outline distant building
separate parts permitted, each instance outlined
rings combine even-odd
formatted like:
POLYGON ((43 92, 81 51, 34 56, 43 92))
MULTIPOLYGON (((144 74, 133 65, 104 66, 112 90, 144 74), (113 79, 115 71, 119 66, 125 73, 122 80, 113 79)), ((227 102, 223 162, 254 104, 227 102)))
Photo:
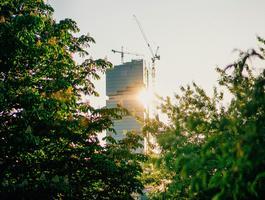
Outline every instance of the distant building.
MULTIPOLYGON (((126 108, 136 116, 140 118, 144 119, 145 111, 144 105, 140 102, 139 97, 139 93, 146 87, 145 82, 145 68, 143 60, 132 60, 131 62, 127 62, 123 64, 115 66, 114 68, 107 71, 106 74, 106 94, 109 98, 106 102, 107 108, 117 107, 118 104, 126 108)), ((140 132, 142 127, 141 123, 133 116, 127 116, 122 119, 114 121, 114 128, 118 134, 114 134, 110 132, 107 132, 107 135, 112 135, 114 139, 118 140, 122 139, 127 131, 132 131, 140 132)))

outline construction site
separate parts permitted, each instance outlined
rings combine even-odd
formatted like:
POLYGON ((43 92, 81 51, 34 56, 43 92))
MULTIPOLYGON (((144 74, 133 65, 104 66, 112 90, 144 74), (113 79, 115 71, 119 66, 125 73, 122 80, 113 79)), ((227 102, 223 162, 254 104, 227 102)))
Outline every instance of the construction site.
MULTIPOLYGON (((121 46, 121 50, 112 50, 113 53, 120 54, 121 60, 121 64, 113 66, 115 67, 106 71, 106 94, 108 98, 106 101, 106 108, 113 108, 120 106, 127 109, 131 114, 122 118, 121 120, 114 120, 114 128, 117 133, 107 132, 107 136, 112 136, 116 140, 124 139, 126 132, 133 131, 141 135, 142 128, 146 120, 155 116, 156 115, 155 100, 154 101, 155 91, 156 61, 161 59, 158 53, 159 46, 157 47, 155 53, 151 46, 137 17, 134 15, 135 20, 143 37, 145 44, 149 50, 151 57, 150 61, 143 59, 144 55, 126 51, 121 46), (133 59, 128 62, 124 62, 124 56, 137 56, 141 59, 133 59)), ((140 151, 147 153, 150 149, 148 145, 152 139, 147 135, 144 139, 143 144, 144 148, 140 151)))

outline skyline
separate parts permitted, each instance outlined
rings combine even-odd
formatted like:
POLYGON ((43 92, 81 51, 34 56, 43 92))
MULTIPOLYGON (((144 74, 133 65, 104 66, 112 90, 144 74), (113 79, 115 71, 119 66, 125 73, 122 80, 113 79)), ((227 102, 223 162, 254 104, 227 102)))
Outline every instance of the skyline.
MULTIPOLYGON (((76 21, 81 33, 85 34, 89 32, 92 37, 96 40, 96 44, 88 50, 93 58, 106 58, 115 65, 120 64, 120 55, 111 53, 111 49, 120 50, 123 45, 125 51, 134 52, 144 55, 150 61, 150 53, 147 47, 139 29, 133 17, 134 13, 137 16, 151 45, 154 50, 158 45, 160 47, 159 52, 161 59, 157 64, 157 71, 156 84, 159 95, 165 96, 167 95, 172 96, 174 92, 179 91, 179 87, 190 83, 194 81, 209 92, 217 82, 217 74, 215 70, 216 66, 223 67, 231 63, 236 59, 238 54, 232 50, 237 49, 246 50, 257 46, 256 36, 265 37, 265 28, 263 20, 265 19, 265 2, 260 0, 250 1, 244 0, 240 1, 217 1, 203 0, 198 2, 192 1, 152 1, 148 0, 144 1, 123 1, 119 0, 113 1, 106 1, 102 0, 94 1, 84 1, 80 0, 72 1, 68 0, 60 1, 51 0, 49 1, 55 10, 54 16, 58 20, 65 18, 70 18, 76 21)), ((100 94, 100 98, 93 98, 95 106, 102 106, 105 102, 105 76, 102 76, 101 80, 96 82, 96 87, 100 94)), ((125 55, 125 62, 138 57, 125 55)))

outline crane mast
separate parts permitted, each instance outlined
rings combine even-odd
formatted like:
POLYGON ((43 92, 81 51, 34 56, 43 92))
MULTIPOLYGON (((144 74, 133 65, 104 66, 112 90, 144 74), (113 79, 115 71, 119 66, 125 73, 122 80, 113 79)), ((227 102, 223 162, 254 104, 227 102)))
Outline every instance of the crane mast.
MULTIPOLYGON (((158 55, 158 51, 159 47, 157 47, 155 53, 154 52, 149 42, 141 25, 141 24, 135 15, 133 15, 134 18, 139 28, 145 42, 151 54, 151 64, 152 62, 151 69, 151 75, 152 83, 150 88, 149 83, 149 76, 148 69, 146 69, 146 73, 147 77, 146 76, 147 82, 147 87, 149 91, 149 92, 153 93, 150 95, 153 95, 152 100, 154 101, 150 102, 150 103, 147 108, 147 119, 148 119, 153 116, 154 118, 155 114, 155 100, 154 102, 155 86, 156 68, 156 63, 155 65, 156 60, 160 60, 160 55, 158 55)), ((152 142, 149 140, 153 137, 152 136, 148 131, 145 138, 145 153, 148 153, 150 148, 150 141, 152 145, 152 142)))

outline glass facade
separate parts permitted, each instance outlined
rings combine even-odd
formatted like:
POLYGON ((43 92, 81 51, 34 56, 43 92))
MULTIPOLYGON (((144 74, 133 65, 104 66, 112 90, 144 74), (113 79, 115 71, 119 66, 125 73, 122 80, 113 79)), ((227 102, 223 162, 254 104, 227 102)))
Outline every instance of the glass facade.
POLYGON ((131 60, 133 61, 118 65, 113 68, 109 69, 106 73, 106 94, 109 98, 106 103, 107 108, 112 108, 120 105, 125 108, 129 110, 134 116, 127 116, 120 120, 114 120, 114 128, 118 134, 114 134, 110 132, 107 132, 107 135, 113 135, 114 139, 118 140, 122 139, 127 131, 133 131, 140 132, 142 127, 141 123, 136 119, 136 116, 143 119, 144 117, 144 106, 139 100, 139 92, 145 87, 144 74, 144 60, 131 60))

